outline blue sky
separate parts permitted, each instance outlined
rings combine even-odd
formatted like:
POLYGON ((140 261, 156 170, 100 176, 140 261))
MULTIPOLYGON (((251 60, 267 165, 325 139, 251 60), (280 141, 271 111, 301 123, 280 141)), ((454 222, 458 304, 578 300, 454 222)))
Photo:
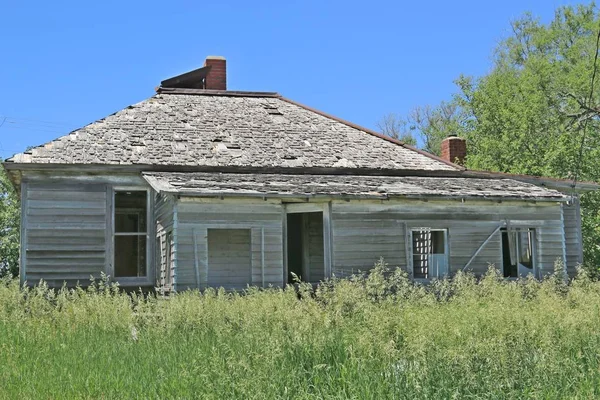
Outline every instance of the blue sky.
POLYGON ((206 55, 224 55, 228 61, 228 88, 234 90, 276 91, 297 101, 370 128, 387 112, 405 114, 417 105, 434 104, 449 97, 454 90, 453 80, 460 74, 481 75, 489 69, 493 47, 510 33, 510 21, 528 11, 548 22, 558 6, 578 2, 555 0, 452 1, 230 1, 112 1, 86 2, 5 0, 0 7, 0 50, 0 76, 2 83, 0 100, 0 157, 7 157, 32 145, 38 145, 151 96, 162 79, 202 66, 206 55))

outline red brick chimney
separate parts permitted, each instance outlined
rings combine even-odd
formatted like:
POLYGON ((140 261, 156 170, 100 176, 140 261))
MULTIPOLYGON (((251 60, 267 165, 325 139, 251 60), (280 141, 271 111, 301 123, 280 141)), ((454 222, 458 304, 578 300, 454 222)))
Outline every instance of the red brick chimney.
POLYGON ((462 165, 464 164, 464 160, 467 154, 466 145, 466 140, 455 135, 456 134, 452 134, 444 139, 441 144, 441 158, 447 161, 458 164, 462 165))
POLYGON ((214 90, 227 90, 226 79, 226 61, 224 57, 218 56, 208 56, 205 61, 204 66, 209 66, 211 67, 205 79, 205 89, 214 90))

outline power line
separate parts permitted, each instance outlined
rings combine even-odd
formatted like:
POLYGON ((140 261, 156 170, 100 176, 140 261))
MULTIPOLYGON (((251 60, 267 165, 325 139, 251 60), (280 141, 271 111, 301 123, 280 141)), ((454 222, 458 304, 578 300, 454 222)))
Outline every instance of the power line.
POLYGON ((48 129, 41 127, 37 127, 15 126, 6 126, 2 129, 5 130, 9 130, 13 129, 18 130, 26 130, 30 132, 44 132, 62 135, 65 135, 72 131, 72 129, 58 130, 48 129))
POLYGON ((54 125, 65 126, 72 126, 72 124, 64 122, 41 120, 30 118, 13 117, 9 116, 5 116, 6 119, 17 121, 25 121, 29 122, 54 125))
MULTIPOLYGON (((592 106, 595 78, 596 80, 598 54, 600 50, 600 25, 599 27, 596 42, 595 52, 592 72, 590 92, 587 100, 587 104, 590 109, 592 106)), ((580 172, 587 130, 588 120, 591 118, 586 118, 583 122, 583 132, 580 146, 579 151, 577 163, 576 167, 572 186, 574 195, 576 185, 578 178, 580 172)))
POLYGON ((69 129, 70 126, 64 125, 66 126, 50 125, 38 123, 22 122, 20 122, 14 121, 10 119, 6 119, 6 125, 9 126, 35 127, 39 127, 58 130, 64 130, 69 129))

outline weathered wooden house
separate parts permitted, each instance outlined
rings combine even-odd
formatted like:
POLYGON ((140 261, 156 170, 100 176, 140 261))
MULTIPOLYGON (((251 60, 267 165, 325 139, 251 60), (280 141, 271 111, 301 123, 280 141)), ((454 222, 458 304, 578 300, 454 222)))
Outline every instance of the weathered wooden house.
MULTIPOLYGON (((566 194, 571 182, 470 171, 453 162, 465 157, 465 141, 459 138, 445 139, 442 159, 369 130, 302 105, 274 93, 226 91, 226 61, 220 57, 208 57, 203 68, 163 81, 154 96, 48 143, 7 159, 4 165, 22 198, 21 279, 33 285, 42 279, 53 285, 84 283, 104 272, 123 286, 160 287, 169 290, 222 286, 229 289, 287 284, 293 271, 309 283, 368 269, 382 256, 391 265, 406 269, 414 279, 442 278, 461 270, 485 271, 490 263, 501 269, 507 278, 533 274, 538 277, 553 271, 555 260, 564 260, 570 274, 582 259, 581 219, 577 197, 566 194)), ((578 190, 595 189, 596 185, 579 185, 578 190)))

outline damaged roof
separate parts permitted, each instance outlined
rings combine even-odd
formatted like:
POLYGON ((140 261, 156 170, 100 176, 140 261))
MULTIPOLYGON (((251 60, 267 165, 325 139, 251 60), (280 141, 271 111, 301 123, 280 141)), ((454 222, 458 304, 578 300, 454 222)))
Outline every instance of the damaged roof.
POLYGON ((191 89, 163 89, 159 94, 39 147, 7 159, 9 163, 138 165, 199 167, 358 168, 388 170, 457 171, 461 167, 373 132, 300 105, 273 93, 215 91, 191 89))
POLYGON ((209 173, 178 173, 147 172, 142 175, 156 191, 187 196, 211 197, 225 195, 273 197, 308 197, 321 196, 351 198, 386 199, 392 197, 468 198, 491 199, 539 200, 567 201, 568 197, 557 191, 543 188, 531 184, 508 179, 451 178, 431 177, 369 176, 345 175, 309 175, 263 174, 209 173))

